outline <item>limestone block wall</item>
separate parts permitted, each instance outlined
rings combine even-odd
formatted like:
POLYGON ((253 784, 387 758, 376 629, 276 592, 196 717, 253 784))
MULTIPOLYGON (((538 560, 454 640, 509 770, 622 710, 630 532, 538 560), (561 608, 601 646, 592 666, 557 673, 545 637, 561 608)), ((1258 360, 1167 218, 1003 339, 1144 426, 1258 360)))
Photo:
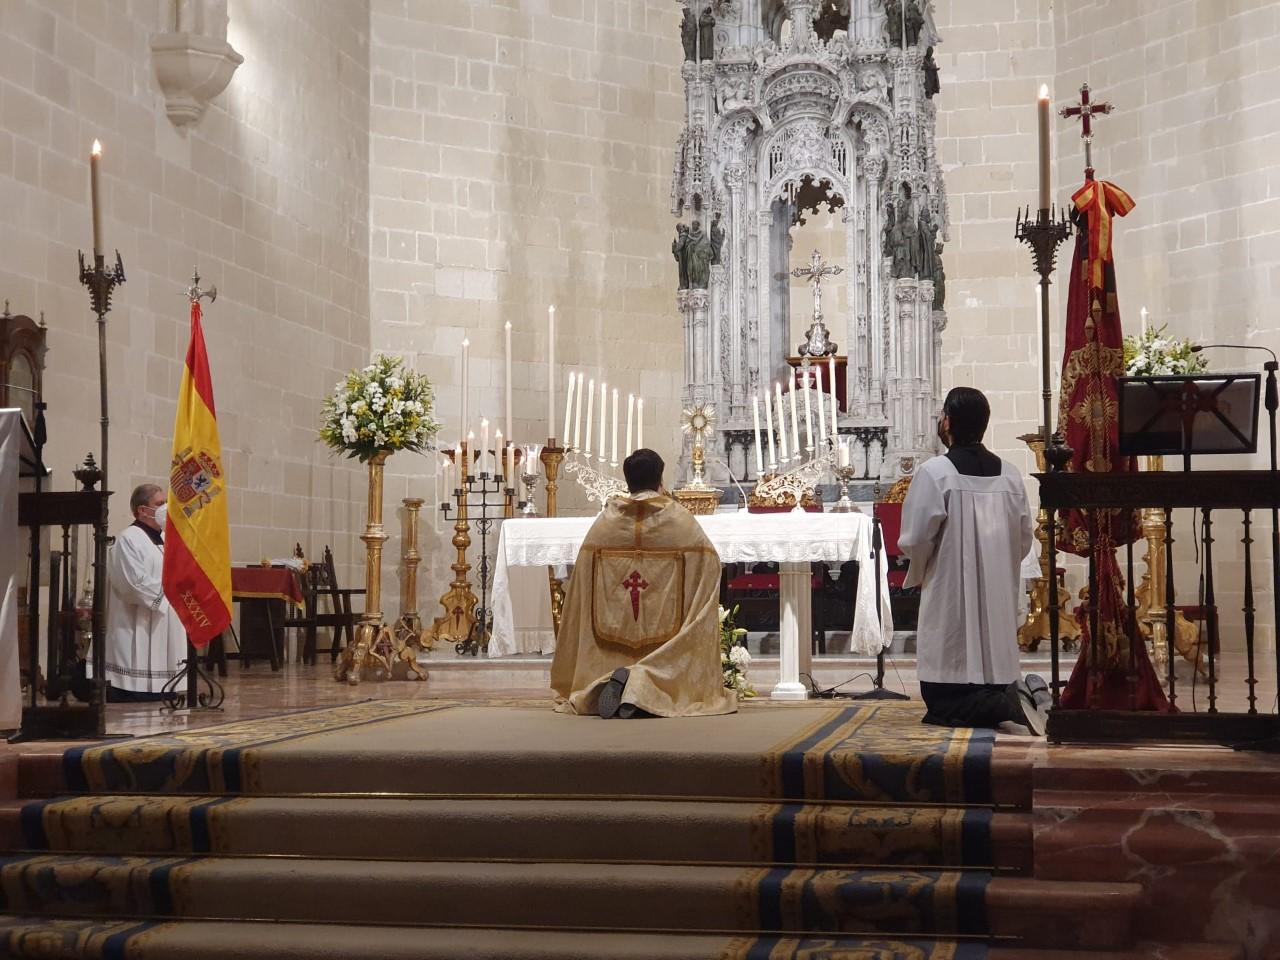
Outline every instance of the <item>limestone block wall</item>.
MULTIPOLYGON (((482 415, 501 423, 503 323, 513 323, 514 434, 517 441, 546 441, 546 307, 558 306, 559 403, 571 368, 646 398, 645 441, 674 463, 678 448, 678 406, 683 364, 681 323, 675 307, 677 273, 669 251, 675 223, 668 212, 672 152, 683 114, 677 5, 667 0, 556 0, 552 3, 373 0, 371 57, 370 278, 373 347, 405 355, 436 383, 446 443, 458 441, 460 342, 470 338, 473 429, 482 415)), ((424 614, 436 615, 452 555, 445 537, 426 535, 419 601, 424 614)), ((435 495, 430 461, 401 454, 389 463, 388 498, 435 495)), ((562 509, 581 513, 586 507, 571 485, 562 487, 562 509)), ((390 524, 389 556, 400 557, 398 524, 390 524)), ((387 610, 396 610, 396 586, 389 582, 387 610)))
POLYGON ((0 8, 0 295, 16 313, 44 313, 48 326, 49 459, 59 488, 71 486, 70 470, 99 443, 96 327, 76 271, 76 249, 91 249, 87 153, 95 136, 104 143, 101 179, 105 243, 121 252, 129 281, 118 290, 109 322, 112 524, 126 524, 128 492, 137 482, 167 478, 176 396, 187 342, 188 308, 183 292, 195 265, 220 296, 206 311, 206 331, 228 476, 233 558, 240 562, 287 555, 299 539, 312 556, 331 543, 342 565, 357 555, 364 510, 364 474, 329 457, 315 440, 319 404, 343 370, 365 362, 369 344, 368 242, 369 50, 367 5, 356 2, 331 4, 320 18, 310 0, 230 0, 230 41, 246 61, 188 137, 168 122, 152 69, 149 38, 164 29, 168 4, 130 0, 6 0, 0 8))

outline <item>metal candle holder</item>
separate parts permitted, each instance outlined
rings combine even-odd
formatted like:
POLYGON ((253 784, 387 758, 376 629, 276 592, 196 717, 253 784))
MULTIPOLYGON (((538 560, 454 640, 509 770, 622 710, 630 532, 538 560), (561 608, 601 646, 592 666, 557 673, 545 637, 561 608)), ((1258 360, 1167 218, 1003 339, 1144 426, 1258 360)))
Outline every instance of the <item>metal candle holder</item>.
POLYGON ((536 444, 527 444, 521 451, 519 474, 519 478, 525 489, 525 495, 523 500, 519 505, 519 515, 524 518, 538 518, 538 513, 535 500, 536 485, 539 478, 538 469, 540 465, 539 458, 540 445, 536 444))
POLYGON ((101 452, 98 467, 101 472, 101 490, 108 491, 108 411, 105 325, 115 287, 126 282, 120 255, 117 249, 114 268, 109 271, 105 268, 104 254, 94 253, 94 266, 90 269, 86 267, 83 252, 79 252, 79 270, 80 282, 89 289, 91 307, 97 316, 99 360, 101 452))
MULTIPOLYGON (((445 616, 437 619, 433 632, 436 638, 453 640, 456 654, 474 656, 487 647, 492 627, 492 610, 487 606, 492 566, 489 559, 488 542, 497 518, 494 514, 499 510, 506 511, 514 491, 506 487, 502 475, 483 471, 475 475, 468 473, 453 494, 453 503, 445 502, 439 506, 445 518, 456 517, 454 544, 458 549, 458 562, 454 564, 455 579, 441 602, 445 609, 445 616), (467 576, 470 566, 466 559, 466 549, 471 543, 469 532, 472 517, 480 535, 481 553, 476 568, 480 594, 477 599, 467 576)), ((470 452, 464 444, 464 465, 470 452)))

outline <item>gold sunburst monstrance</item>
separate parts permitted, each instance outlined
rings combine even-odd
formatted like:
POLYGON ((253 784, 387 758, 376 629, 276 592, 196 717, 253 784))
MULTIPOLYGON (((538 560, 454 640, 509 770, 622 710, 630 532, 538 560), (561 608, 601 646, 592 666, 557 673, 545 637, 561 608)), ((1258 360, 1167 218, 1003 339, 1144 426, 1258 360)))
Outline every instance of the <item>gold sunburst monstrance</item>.
POLYGON ((713 513, 720 498, 720 491, 705 481, 705 439, 713 433, 716 421, 715 409, 711 404, 703 402, 692 404, 681 411, 681 431, 692 438, 691 462, 692 466, 692 478, 686 486, 675 492, 676 498, 695 513, 713 513))

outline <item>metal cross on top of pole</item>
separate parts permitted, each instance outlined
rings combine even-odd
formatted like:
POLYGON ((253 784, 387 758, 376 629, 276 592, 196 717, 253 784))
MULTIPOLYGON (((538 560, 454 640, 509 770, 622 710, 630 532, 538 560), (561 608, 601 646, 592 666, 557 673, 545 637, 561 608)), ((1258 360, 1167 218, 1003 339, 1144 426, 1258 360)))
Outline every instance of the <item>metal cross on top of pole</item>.
POLYGON ((1079 117, 1082 125, 1081 138, 1084 142, 1085 152, 1085 181, 1093 181, 1095 172, 1092 164, 1091 147, 1093 134, 1092 120, 1095 115, 1106 115, 1113 111, 1113 105, 1106 102, 1092 102, 1090 98, 1090 89, 1087 82, 1080 85, 1080 103, 1060 109, 1060 116, 1070 119, 1079 117))

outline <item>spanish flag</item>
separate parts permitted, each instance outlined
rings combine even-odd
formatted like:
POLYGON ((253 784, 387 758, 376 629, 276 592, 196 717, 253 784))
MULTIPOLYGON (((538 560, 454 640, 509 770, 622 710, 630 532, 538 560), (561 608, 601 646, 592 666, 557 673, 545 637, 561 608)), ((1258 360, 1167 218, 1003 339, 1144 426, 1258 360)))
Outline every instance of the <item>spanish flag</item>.
POLYGON ((232 599, 226 485, 210 372, 202 330, 199 302, 191 305, 190 340, 179 394, 174 433, 162 578, 165 595, 182 621, 193 646, 205 647, 230 625, 232 599))

